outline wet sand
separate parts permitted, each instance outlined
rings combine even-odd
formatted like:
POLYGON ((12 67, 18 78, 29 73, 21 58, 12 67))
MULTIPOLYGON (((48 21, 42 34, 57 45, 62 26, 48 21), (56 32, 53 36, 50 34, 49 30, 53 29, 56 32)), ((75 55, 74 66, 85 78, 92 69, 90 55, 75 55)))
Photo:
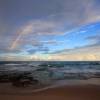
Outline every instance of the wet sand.
POLYGON ((96 85, 80 85, 70 86, 72 85, 68 86, 69 85, 65 86, 64 86, 52 88, 47 89, 43 91, 30 93, 28 94, 0 94, 0 100, 100 100, 100 86, 96 85))
POLYGON ((42 87, 38 89, 30 88, 32 87, 28 88, 17 88, 10 85, 12 84, 1 84, 0 82, 0 100, 100 100, 100 79, 96 78, 93 79, 86 80, 82 80, 70 81, 69 82, 65 80, 60 81, 55 83, 55 85, 51 86, 42 87))

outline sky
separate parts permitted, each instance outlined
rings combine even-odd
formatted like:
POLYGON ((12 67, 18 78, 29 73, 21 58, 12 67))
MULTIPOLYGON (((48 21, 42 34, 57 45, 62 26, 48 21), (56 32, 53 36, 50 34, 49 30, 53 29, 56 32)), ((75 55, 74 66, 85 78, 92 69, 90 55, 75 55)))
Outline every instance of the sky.
POLYGON ((100 0, 0 0, 0 61, 100 61, 100 0))

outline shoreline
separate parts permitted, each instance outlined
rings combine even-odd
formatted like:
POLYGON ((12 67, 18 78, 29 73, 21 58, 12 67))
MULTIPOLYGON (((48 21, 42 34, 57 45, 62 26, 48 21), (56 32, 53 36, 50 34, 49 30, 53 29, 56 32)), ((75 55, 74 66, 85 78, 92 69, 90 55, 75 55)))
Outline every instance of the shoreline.
POLYGON ((11 90, 11 87, 8 87, 8 91, 9 90, 7 94, 7 83, 5 87, 4 83, 3 85, 0 85, 0 91, 1 91, 5 89, 6 93, 0 93, 0 100, 100 100, 100 83, 98 84, 96 83, 100 82, 100 79, 95 78, 97 79, 95 79, 91 79, 91 81, 89 80, 80 80, 80 83, 79 80, 76 80, 76 84, 75 85, 75 80, 73 80, 74 83, 73 84, 69 84, 72 80, 69 81, 69 83, 66 83, 66 80, 62 80, 58 82, 58 81, 54 84, 50 86, 42 87, 38 89, 33 90, 32 88, 28 89, 29 88, 14 88, 13 86, 11 90), (22 93, 17 93, 18 91, 22 91, 22 93), (11 93, 9 93, 9 92, 13 92, 11 93), (1 89, 2 86, 2 90, 1 89))
POLYGON ((90 85, 80 85, 82 86, 76 85, 78 86, 64 86, 58 87, 47 89, 46 90, 33 93, 25 94, 21 95, 23 94, 19 95, 21 94, 13 94, 15 95, 11 94, 13 95, 9 94, 11 95, 7 94, 0 94, 0 99, 3 100, 100 100, 100 86, 92 85, 88 86, 90 85))
POLYGON ((81 86, 79 87, 84 86, 82 87, 87 86, 85 87, 89 86, 93 86, 100 87, 100 78, 91 78, 93 79, 83 80, 61 80, 55 81, 50 84, 46 85, 38 85, 27 87, 15 87, 10 84, 12 83, 0 83, 0 94, 5 94, 3 95, 7 94, 12 95, 19 94, 17 95, 30 94, 44 91, 51 89, 58 88, 66 86, 67 87, 74 87, 81 86))

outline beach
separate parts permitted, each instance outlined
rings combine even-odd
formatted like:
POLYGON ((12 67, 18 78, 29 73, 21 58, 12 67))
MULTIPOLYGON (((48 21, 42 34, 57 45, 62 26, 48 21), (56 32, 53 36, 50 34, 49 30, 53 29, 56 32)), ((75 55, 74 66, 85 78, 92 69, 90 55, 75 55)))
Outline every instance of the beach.
POLYGON ((0 94, 0 100, 100 100, 100 86, 96 86, 95 84, 95 86, 91 85, 92 86, 85 85, 81 85, 83 86, 65 86, 54 88, 49 89, 42 91, 33 93, 20 95, 15 94, 11 95, 13 94, 0 94))
POLYGON ((38 89, 34 90, 30 89, 32 90, 25 88, 27 89, 20 88, 22 89, 12 88, 13 89, 8 88, 10 92, 6 92, 8 91, 7 88, 6 89, 7 85, 2 85, 2 86, 0 84, 0 100, 100 100, 100 86, 98 82, 100 81, 97 79, 93 79, 90 81, 91 80, 86 81, 82 80, 81 82, 80 80, 80 84, 78 81, 78 84, 69 84, 69 85, 64 83, 64 81, 61 82, 63 82, 60 86, 60 82, 58 86, 57 85, 45 87, 38 89), (4 89, 5 88, 5 93, 1 92, 1 88, 3 92, 4 89), (25 91, 21 93, 22 92, 18 93, 16 92, 19 91, 25 91), (5 86, 4 88, 3 86, 4 86, 5 86))

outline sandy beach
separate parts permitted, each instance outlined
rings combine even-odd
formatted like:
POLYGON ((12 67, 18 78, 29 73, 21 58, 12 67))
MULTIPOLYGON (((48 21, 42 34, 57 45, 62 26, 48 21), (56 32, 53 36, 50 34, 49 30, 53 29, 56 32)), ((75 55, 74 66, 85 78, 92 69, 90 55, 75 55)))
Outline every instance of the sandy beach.
POLYGON ((100 86, 92 85, 88 86, 90 85, 84 85, 80 86, 64 86, 55 88, 49 89, 39 92, 27 94, 20 95, 14 94, 13 95, 7 94, 1 94, 0 96, 0 100, 100 100, 100 86))
POLYGON ((7 90, 7 85, 3 85, 1 86, 0 84, 0 92, 1 92, 0 96, 0 100, 100 100, 100 85, 95 83, 99 81, 92 81, 97 79, 94 79, 90 81, 89 80, 87 81, 83 81, 83 80, 78 84, 69 85, 64 83, 64 84, 60 86, 60 85, 48 88, 50 87, 45 88, 47 87, 45 87, 41 89, 34 90, 30 89, 32 90, 25 88, 27 89, 22 88, 21 90, 19 87, 19 89, 12 87, 13 88, 9 87, 8 88, 7 90), (17 91, 26 91, 28 92, 20 93, 18 94, 17 91), (92 83, 92 84, 89 83, 93 82, 92 83), (30 91, 30 92, 27 91, 31 90, 30 91), (4 91, 5 93, 2 92, 4 91), (8 92, 10 91, 11 93, 8 92))

